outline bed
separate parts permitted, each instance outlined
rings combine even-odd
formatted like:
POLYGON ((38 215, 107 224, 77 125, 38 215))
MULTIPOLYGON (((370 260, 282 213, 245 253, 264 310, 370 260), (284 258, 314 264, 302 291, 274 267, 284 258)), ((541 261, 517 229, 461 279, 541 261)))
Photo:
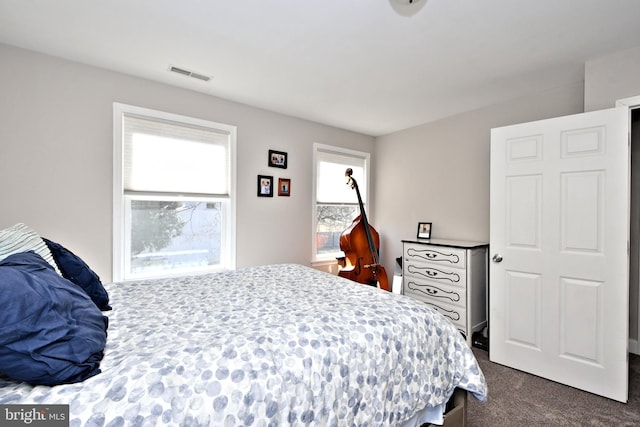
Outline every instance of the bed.
POLYGON ((362 426, 442 424, 446 403, 456 390, 465 390, 481 402, 487 398, 487 384, 472 352, 455 327, 435 311, 410 298, 380 290, 296 264, 259 266, 196 276, 104 284, 109 300, 100 313, 108 326, 98 371, 82 380, 60 385, 33 385, 13 379, 0 367, 0 404, 24 404, 69 405, 70 426, 166 425, 255 426, 362 426))

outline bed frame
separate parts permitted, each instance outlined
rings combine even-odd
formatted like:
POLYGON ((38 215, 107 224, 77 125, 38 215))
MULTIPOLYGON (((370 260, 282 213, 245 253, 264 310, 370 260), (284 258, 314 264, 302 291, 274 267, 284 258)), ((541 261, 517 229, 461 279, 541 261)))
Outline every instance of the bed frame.
MULTIPOLYGON (((447 408, 444 417, 443 427, 466 427, 467 395, 467 391, 457 388, 456 388, 452 396, 447 403, 447 408)), ((425 424, 420 427, 438 427, 434 424, 425 424)))

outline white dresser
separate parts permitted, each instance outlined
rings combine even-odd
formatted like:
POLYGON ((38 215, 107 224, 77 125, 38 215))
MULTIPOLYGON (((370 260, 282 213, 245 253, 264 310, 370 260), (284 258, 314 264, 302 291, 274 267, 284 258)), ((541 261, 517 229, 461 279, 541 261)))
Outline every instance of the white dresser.
POLYGON ((460 331, 470 345, 473 332, 482 330, 487 324, 488 243, 435 239, 413 239, 403 241, 402 274, 402 288, 403 294, 425 302, 449 319, 460 331))

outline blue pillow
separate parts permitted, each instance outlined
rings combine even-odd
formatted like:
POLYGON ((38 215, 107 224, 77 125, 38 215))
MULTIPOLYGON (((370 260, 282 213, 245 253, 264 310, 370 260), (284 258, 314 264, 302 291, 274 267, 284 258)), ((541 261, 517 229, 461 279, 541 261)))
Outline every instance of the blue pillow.
POLYGON ((82 288, 89 296, 101 311, 111 310, 108 293, 103 286, 99 277, 82 259, 61 245, 44 238, 42 238, 51 252, 54 260, 61 272, 63 277, 69 280, 82 288))
POLYGON ((0 262, 0 373, 12 379, 32 384, 53 385, 78 382, 100 373, 99 366, 106 342, 108 320, 85 293, 75 285, 62 277, 37 253, 30 251, 12 255, 0 262))

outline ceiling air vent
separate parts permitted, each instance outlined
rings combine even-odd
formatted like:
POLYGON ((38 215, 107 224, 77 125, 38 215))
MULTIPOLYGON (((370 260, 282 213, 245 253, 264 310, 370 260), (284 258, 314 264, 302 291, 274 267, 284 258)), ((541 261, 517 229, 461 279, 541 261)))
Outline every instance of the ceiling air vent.
POLYGON ((190 71, 185 69, 173 66, 170 66, 169 71, 170 71, 187 76, 198 79, 204 81, 209 81, 211 78, 208 76, 190 71))

